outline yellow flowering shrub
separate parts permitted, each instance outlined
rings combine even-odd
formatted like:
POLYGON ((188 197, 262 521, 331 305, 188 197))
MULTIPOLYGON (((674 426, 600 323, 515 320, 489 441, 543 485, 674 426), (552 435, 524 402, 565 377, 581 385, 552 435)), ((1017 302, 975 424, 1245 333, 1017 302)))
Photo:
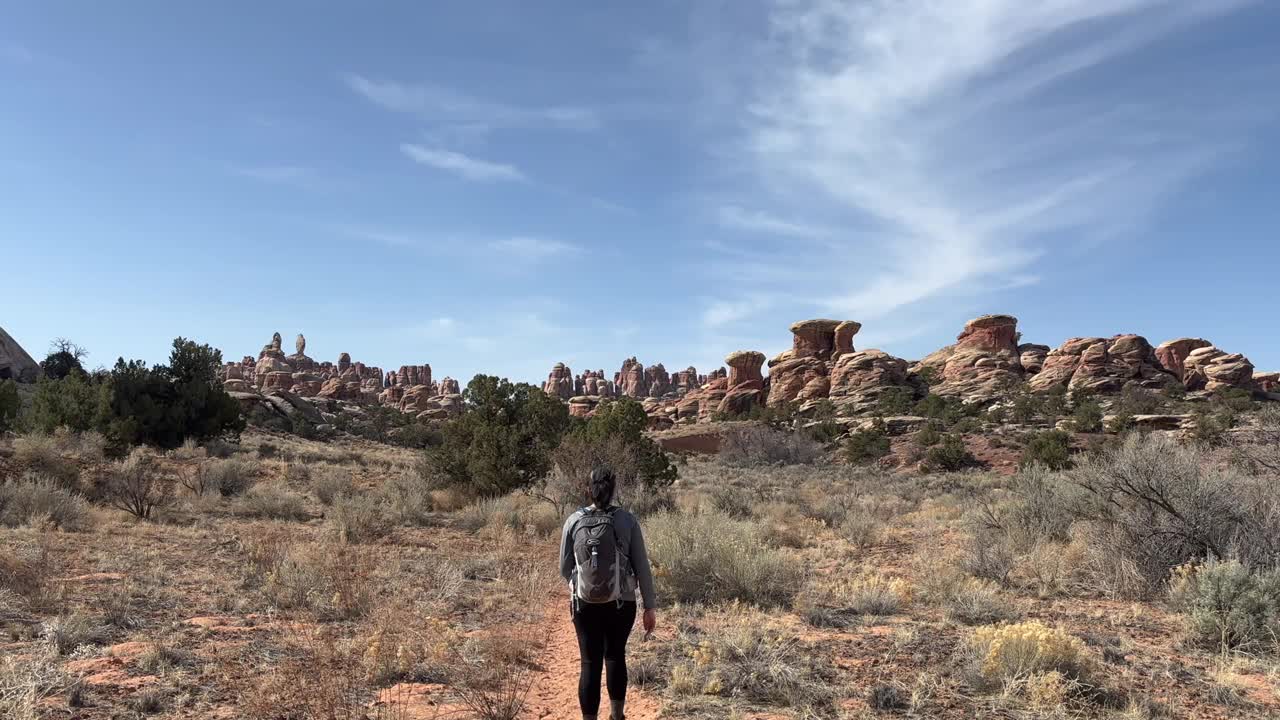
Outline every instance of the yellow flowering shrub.
POLYGON ((982 627, 976 630, 970 640, 970 646, 976 657, 979 673, 985 681, 995 684, 1024 679, 1034 674, 1056 672, 1067 678, 1078 679, 1088 675, 1091 663, 1084 645, 1080 640, 1061 629, 1048 627, 1037 621, 1027 621, 1022 623, 982 627))

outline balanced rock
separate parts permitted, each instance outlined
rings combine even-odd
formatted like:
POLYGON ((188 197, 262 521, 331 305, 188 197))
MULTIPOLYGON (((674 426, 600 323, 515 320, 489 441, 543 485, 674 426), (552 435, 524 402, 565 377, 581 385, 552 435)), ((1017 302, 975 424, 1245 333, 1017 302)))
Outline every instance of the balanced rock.
MULTIPOLYGON (((836 346, 836 328, 842 325, 841 321, 826 319, 811 319, 797 322, 791 325, 790 329, 793 334, 793 347, 791 351, 791 358, 815 357, 821 360, 829 360, 836 346)), ((852 332, 849 336, 851 348, 852 332)))
POLYGON ((945 396, 956 396, 968 402, 985 402, 999 397, 1012 385, 1022 380, 1021 353, 1017 344, 1017 319, 1009 315, 985 315, 967 322, 954 345, 941 349, 922 360, 911 369, 917 373, 927 368, 932 369, 940 381, 931 388, 931 392, 945 396))
POLYGON ((570 416, 584 418, 590 416, 600 401, 599 397, 589 396, 576 396, 568 399, 570 416))
POLYGON ((731 415, 744 414, 750 411, 754 406, 763 404, 765 383, 761 370, 765 360, 764 354, 756 351, 737 351, 726 357, 725 361, 729 368, 729 376, 726 383, 727 389, 717 409, 721 412, 731 415))
POLYGON ((725 362, 729 368, 728 385, 733 387, 745 382, 751 381, 763 383, 763 377, 761 369, 765 360, 764 354, 757 351, 745 350, 732 353, 726 357, 725 362))

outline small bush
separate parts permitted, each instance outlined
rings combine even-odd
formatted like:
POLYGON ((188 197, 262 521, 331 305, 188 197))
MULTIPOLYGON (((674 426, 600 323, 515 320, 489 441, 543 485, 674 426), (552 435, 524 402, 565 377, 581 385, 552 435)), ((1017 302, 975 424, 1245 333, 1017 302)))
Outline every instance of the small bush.
POLYGON ((431 488, 417 474, 405 473, 396 473, 387 478, 378 490, 377 495, 384 507, 384 512, 393 523, 399 525, 426 525, 434 506, 431 488))
POLYGON ((1175 604, 1185 615, 1189 633, 1197 644, 1217 650, 1249 650, 1261 648, 1280 653, 1280 569, 1254 571, 1235 560, 1221 561, 1212 559, 1200 566, 1186 566, 1176 569, 1171 587, 1171 596, 1175 604))
POLYGON ((672 666, 669 688, 677 696, 697 696, 704 695, 744 699, 750 702, 811 711, 829 709, 834 699, 833 687, 827 674, 832 661, 817 649, 795 641, 789 633, 778 627, 765 614, 733 605, 722 612, 706 616, 700 621, 685 650, 686 659, 672 666))
POLYGON ((840 534, 858 549, 865 549, 875 544, 880 536, 883 523, 871 513, 862 509, 858 509, 848 513, 839 526, 840 534))
POLYGON ((256 462, 246 459, 235 458, 226 460, 217 459, 206 462, 187 472, 183 478, 183 485, 192 493, 199 496, 206 495, 218 495, 222 497, 231 497, 243 494, 253 485, 258 466, 256 462))
POLYGON ((63 447, 53 435, 32 434, 16 438, 13 445, 15 462, 23 469, 53 479, 65 488, 75 489, 78 484, 80 471, 75 462, 63 455, 63 447))
POLYGON ((662 595, 680 601, 707 603, 737 600, 766 607, 787 605, 796 594, 803 579, 799 563, 781 551, 770 548, 762 541, 758 527, 751 523, 713 514, 691 516, 675 513, 664 513, 649 519, 645 531, 650 556, 662 595))
POLYGON ((923 467, 930 472, 954 472, 979 465, 975 457, 968 450, 962 436, 955 434, 947 434, 941 444, 931 448, 926 452, 923 467))
POLYGON ((1071 457, 1071 437, 1069 433, 1058 430, 1051 430, 1043 432, 1035 433, 1028 438, 1021 458, 1020 465, 1025 468, 1036 463, 1052 470, 1058 470, 1070 468, 1073 464, 1071 457))
POLYGON ((336 498, 326 514, 326 522, 336 537, 342 542, 355 544, 367 542, 385 537, 393 528, 393 523, 382 504, 376 497, 365 495, 347 495, 336 498))
POLYGON ((274 533, 248 537, 242 544, 246 556, 245 585, 258 588, 272 605, 280 609, 299 609, 314 612, 320 620, 349 620, 363 616, 373 607, 375 597, 372 579, 373 557, 356 546, 332 543, 293 544, 285 535, 274 533))
POLYGON ((46 639, 34 646, 30 653, 6 653, 0 656, 0 716, 9 720, 39 720, 47 716, 47 699, 65 692, 74 685, 72 679, 62 668, 57 649, 46 639))
POLYGON ((12 379, 0 380, 0 433, 7 431, 13 426, 20 409, 21 403, 16 384, 12 379))
POLYGON ((801 604, 810 623, 815 625, 837 627, 849 624, 852 618, 860 616, 885 616, 897 614, 911 600, 911 591, 906 581, 899 578, 889 578, 877 573, 864 572, 854 576, 842 576, 812 580, 805 593, 801 604))
POLYGON ((886 456, 891 452, 891 442, 884 428, 883 422, 877 421, 870 429, 854 431, 845 442, 844 451, 845 456, 849 462, 857 464, 870 462, 886 456))
POLYGON ((971 579, 957 586, 944 601, 942 606, 947 618, 965 625, 990 625, 1014 619, 1017 614, 1009 601, 994 583, 971 579))
POLYGON ((1035 674, 1058 672, 1067 678, 1082 680, 1088 678, 1092 664, 1083 642, 1060 629, 1047 627, 1035 620, 1016 624, 983 627, 975 630, 969 641, 969 646, 974 658, 978 677, 989 687, 999 687, 1007 683, 1025 679, 1035 674))
POLYGON ((781 465, 812 464, 823 456, 823 447, 820 442, 805 434, 780 430, 764 426, 749 425, 735 429, 725 435, 718 456, 719 461, 731 466, 746 467, 781 465))
POLYGON ((59 654, 65 655, 82 646, 104 644, 108 639, 108 629, 88 616, 80 614, 72 614, 60 616, 45 622, 42 628, 42 636, 54 646, 59 654))
POLYGON ((1071 418, 1071 425, 1075 431, 1085 433, 1094 433, 1101 432, 1103 428, 1103 411, 1097 401, 1089 397, 1076 403, 1071 418))
POLYGON ((144 447, 137 447, 122 461, 115 464, 109 471, 103 493, 110 504, 131 514, 140 519, 151 519, 154 509, 166 507, 174 497, 174 480, 163 473, 159 466, 154 452, 144 447))
POLYGON ((755 499, 750 491, 740 487, 726 483, 713 487, 710 493, 712 506, 716 511, 733 518, 750 518, 753 514, 753 506, 755 499))
POLYGON ((927 424, 914 434, 913 440, 914 444, 921 448, 926 448, 936 446, 942 439, 942 435, 933 424, 927 424))
POLYGON ((316 469, 312 474, 312 490, 318 500, 325 505, 332 505, 338 498, 356 493, 350 470, 331 466, 323 466, 316 469))
POLYGON ((81 496, 65 489, 56 481, 37 475, 28 475, 22 479, 0 484, 0 526, 45 528, 50 527, 70 531, 85 530, 89 524, 88 504, 81 496))
POLYGON ((244 494, 239 503, 239 512, 244 516, 287 521, 305 521, 309 516, 305 508, 303 497, 279 485, 273 484, 259 484, 252 487, 244 494))

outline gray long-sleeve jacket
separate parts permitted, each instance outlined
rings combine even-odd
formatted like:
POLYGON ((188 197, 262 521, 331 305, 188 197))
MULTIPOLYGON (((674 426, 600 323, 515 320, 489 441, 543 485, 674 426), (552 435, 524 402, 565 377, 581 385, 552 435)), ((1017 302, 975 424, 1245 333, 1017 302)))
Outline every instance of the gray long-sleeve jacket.
MULTIPOLYGON (((637 585, 643 600, 643 608, 652 609, 657 607, 653 578, 641 528, 635 516, 621 507, 614 510, 614 525, 618 546, 623 558, 623 567, 629 569, 622 595, 623 601, 635 601, 637 585)), ((577 520, 583 516, 583 510, 578 510, 568 517, 562 531, 560 561, 562 578, 572 583, 575 570, 575 562, 571 532, 577 520)))

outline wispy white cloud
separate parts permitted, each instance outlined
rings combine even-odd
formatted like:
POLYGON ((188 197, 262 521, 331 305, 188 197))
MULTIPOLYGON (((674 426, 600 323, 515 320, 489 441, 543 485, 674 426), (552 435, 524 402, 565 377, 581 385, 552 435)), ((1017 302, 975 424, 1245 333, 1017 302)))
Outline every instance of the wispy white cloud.
POLYGON ((570 105, 539 107, 525 107, 473 97, 439 85, 421 84, 406 84, 397 82, 371 79, 358 74, 348 73, 341 77, 351 90, 373 103, 388 110, 419 115, 437 124, 471 132, 482 132, 498 128, 545 127, 569 130, 591 130, 599 127, 599 118, 592 108, 570 105))
POLYGON ((408 157, 418 163, 457 175, 467 180, 484 182, 493 181, 522 181, 527 179, 523 172, 513 165, 482 160, 459 152, 435 148, 427 148, 420 145, 406 143, 400 146, 402 152, 408 157))
POLYGON ((557 240, 530 236, 516 236, 490 242, 488 245, 490 249, 503 255, 512 257, 527 261, 537 261, 560 255, 576 252, 579 248, 575 245, 557 240))
MULTIPOLYGON (((1116 58, 1247 3, 1179 3, 1168 0, 954 0, 946 3, 927 0, 776 0, 772 7, 768 62, 761 63, 738 109, 746 119, 742 146, 761 195, 799 197, 852 231, 828 229, 834 247, 780 257, 745 246, 731 262, 765 274, 760 291, 807 289, 822 313, 867 320, 972 287, 1005 288, 1035 282, 1029 267, 1068 238, 1076 242, 1129 230, 1180 185, 1235 148, 1222 128, 1231 122, 1229 103, 1210 102, 1217 89, 1212 77, 1180 77, 1178 85, 1097 82, 1116 58), (786 283, 771 288, 768 275, 786 283)), ((721 225, 797 237, 817 237, 825 229, 738 208, 718 210, 721 225)), ((735 299, 710 306, 703 321, 727 322, 751 306, 735 299)))
POLYGON ((824 238, 831 234, 828 229, 811 224, 781 218, 762 211, 745 209, 739 206, 730 205, 720 207, 717 212, 717 220, 720 225, 727 228, 801 238, 824 238))
POLYGON ((704 327, 711 328, 718 328, 746 320, 774 305, 775 299, 771 297, 757 295, 735 300, 713 300, 704 309, 701 317, 704 327))

